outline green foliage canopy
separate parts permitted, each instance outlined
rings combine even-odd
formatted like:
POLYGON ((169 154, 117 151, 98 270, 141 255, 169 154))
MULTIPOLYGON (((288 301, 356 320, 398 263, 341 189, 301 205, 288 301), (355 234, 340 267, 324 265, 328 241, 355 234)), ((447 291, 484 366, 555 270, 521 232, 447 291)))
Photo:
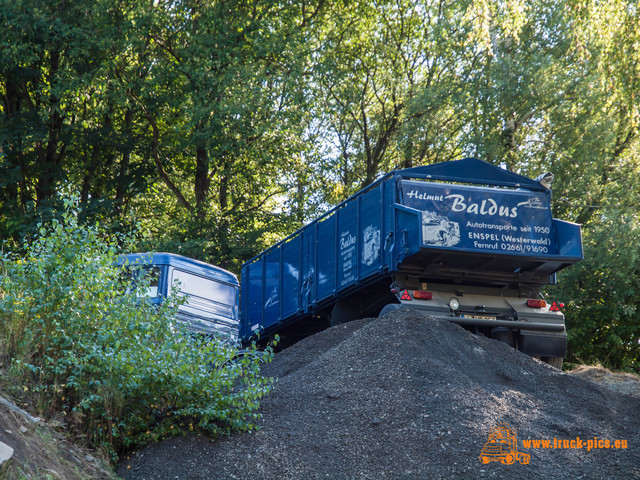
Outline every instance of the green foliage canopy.
MULTIPOLYGON (((640 192, 637 176, 640 159, 640 8, 630 0, 556 2, 549 0, 375 0, 371 2, 262 0, 206 2, 162 0, 45 2, 41 0, 13 0, 0 4, 1 31, 0 74, 0 238, 17 241, 54 213, 60 193, 74 192, 81 196, 83 221, 100 221, 117 233, 137 229, 140 249, 180 252, 237 271, 241 263, 390 169, 474 156, 532 177, 549 170, 555 174, 553 215, 582 224, 587 252, 604 242, 627 250, 637 248, 633 235, 609 224, 616 217, 633 226, 640 192)), ((573 270, 598 278, 617 264, 621 274, 634 279, 636 271, 601 252, 573 270)), ((591 302, 598 296, 567 274, 573 290, 564 290, 562 296, 591 302)), ((583 304, 565 312, 575 326, 594 306, 583 304)), ((634 296, 624 296, 623 308, 636 309, 634 296)), ((615 292, 615 276, 602 276, 615 292)), ((636 328, 627 341, 633 343, 640 335, 636 328)), ((597 357, 613 358, 603 349, 597 357)))

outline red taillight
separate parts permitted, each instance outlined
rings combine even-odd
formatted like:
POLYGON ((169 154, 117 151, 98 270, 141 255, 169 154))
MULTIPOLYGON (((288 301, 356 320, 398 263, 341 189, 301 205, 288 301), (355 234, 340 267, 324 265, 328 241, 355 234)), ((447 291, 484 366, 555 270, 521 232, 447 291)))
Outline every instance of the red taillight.
POLYGON ((400 298, 402 300, 412 300, 412 298, 408 291, 409 290, 404 290, 404 291, 400 298))
POLYGON ((552 305, 550 307, 550 311, 558 312, 562 310, 560 309, 565 307, 564 303, 553 301, 552 305))
POLYGON ((527 302, 527 306, 533 308, 545 308, 547 304, 545 300, 539 299, 529 299, 527 302))
POLYGON ((432 292, 420 290, 417 290, 413 292, 413 297, 416 299, 427 300, 431 300, 433 295, 432 292))

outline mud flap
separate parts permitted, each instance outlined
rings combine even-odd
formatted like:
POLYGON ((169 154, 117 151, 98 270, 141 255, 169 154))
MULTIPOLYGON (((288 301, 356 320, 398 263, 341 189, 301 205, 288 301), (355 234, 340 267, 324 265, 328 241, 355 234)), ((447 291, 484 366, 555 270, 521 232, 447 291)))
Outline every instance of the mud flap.
POLYGON ((565 358, 567 350, 567 338, 566 333, 552 335, 536 332, 522 331, 518 340, 518 349, 523 352, 531 356, 548 357, 556 357, 565 358))

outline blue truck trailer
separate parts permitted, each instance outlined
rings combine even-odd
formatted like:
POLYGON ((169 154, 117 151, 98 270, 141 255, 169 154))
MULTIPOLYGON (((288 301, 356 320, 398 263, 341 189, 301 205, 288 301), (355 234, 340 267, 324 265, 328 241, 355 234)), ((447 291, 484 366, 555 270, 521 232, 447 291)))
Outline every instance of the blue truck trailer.
POLYGON ((536 181, 473 158, 392 171, 282 241, 245 263, 241 272, 241 316, 239 338, 248 340, 257 330, 264 336, 274 333, 295 338, 350 320, 377 315, 402 306, 414 308, 504 341, 526 353, 559 367, 566 352, 566 333, 563 315, 556 304, 546 302, 541 295, 541 287, 555 282, 555 274, 583 258, 580 225, 551 218, 549 175, 536 181))
POLYGON ((534 180, 472 158, 390 172, 295 233, 245 263, 242 267, 238 310, 238 282, 233 273, 173 254, 133 254, 127 261, 157 268, 158 297, 165 295, 176 280, 187 299, 181 318, 196 331, 221 334, 246 343, 259 336, 264 340, 277 333, 286 341, 293 341, 333 325, 364 317, 377 316, 405 305, 507 343, 532 356, 538 357, 559 368, 567 350, 564 316, 556 304, 542 298, 541 287, 555 282, 556 273, 583 258, 580 225, 551 218, 549 176, 534 180))

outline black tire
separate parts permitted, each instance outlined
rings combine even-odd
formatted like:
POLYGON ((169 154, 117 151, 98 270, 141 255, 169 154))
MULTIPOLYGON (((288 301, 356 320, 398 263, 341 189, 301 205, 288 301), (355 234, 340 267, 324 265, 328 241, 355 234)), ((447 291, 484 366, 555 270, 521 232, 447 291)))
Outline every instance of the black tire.
POLYGON ((553 367, 562 371, 563 357, 542 357, 542 359, 541 360, 553 367))
POLYGON ((397 310, 403 306, 400 304, 391 303, 393 304, 388 304, 383 307, 378 316, 379 317, 381 317, 390 312, 396 311, 397 310))

